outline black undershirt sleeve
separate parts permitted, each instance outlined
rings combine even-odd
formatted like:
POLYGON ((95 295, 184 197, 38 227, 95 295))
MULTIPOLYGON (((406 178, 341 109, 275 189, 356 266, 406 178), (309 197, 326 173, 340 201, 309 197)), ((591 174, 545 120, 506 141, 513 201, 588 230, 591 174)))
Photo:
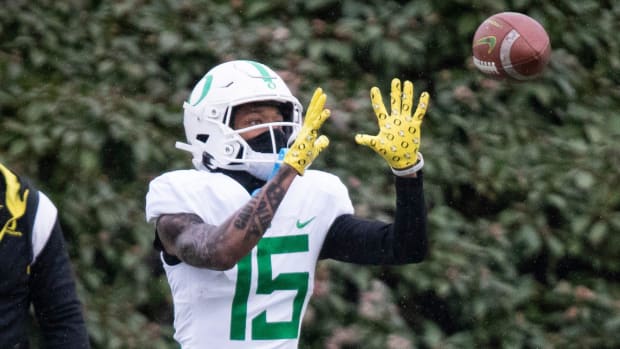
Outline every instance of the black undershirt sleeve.
POLYGON ((350 214, 339 216, 329 229, 320 254, 320 260, 328 258, 351 263, 373 265, 396 265, 421 262, 426 256, 428 252, 428 247, 426 227, 426 210, 423 192, 423 177, 420 171, 417 178, 411 178, 395 177, 396 197, 396 207, 394 222, 390 224, 374 220, 363 219, 350 214))
POLYGON ((37 318, 44 340, 45 348, 54 349, 74 348, 79 349, 89 348, 89 340, 83 316, 81 304, 77 297, 70 260, 64 245, 64 240, 59 223, 56 222, 46 245, 32 266, 31 287, 31 296, 37 318))

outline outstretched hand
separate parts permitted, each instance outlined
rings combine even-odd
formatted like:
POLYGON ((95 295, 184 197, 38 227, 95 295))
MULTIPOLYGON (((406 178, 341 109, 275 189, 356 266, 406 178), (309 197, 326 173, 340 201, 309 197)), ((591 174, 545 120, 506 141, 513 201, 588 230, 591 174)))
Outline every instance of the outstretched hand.
POLYGON ((326 99, 326 95, 321 88, 317 88, 314 93, 305 115, 302 127, 296 139, 284 157, 283 162, 294 168, 301 176, 323 149, 327 147, 329 143, 329 139, 324 135, 319 136, 318 132, 321 126, 330 115, 330 109, 324 109, 326 99))
POLYGON ((427 110, 429 102, 429 93, 423 92, 420 96, 418 104, 414 114, 412 114, 414 87, 410 81, 405 81, 403 90, 400 79, 394 78, 391 83, 391 114, 387 113, 379 88, 373 87, 370 91, 370 97, 373 109, 377 117, 380 130, 377 135, 358 134, 354 137, 358 144, 368 146, 384 158, 393 169, 398 172, 412 167, 422 160, 421 155, 418 151, 421 143, 421 124, 427 110))

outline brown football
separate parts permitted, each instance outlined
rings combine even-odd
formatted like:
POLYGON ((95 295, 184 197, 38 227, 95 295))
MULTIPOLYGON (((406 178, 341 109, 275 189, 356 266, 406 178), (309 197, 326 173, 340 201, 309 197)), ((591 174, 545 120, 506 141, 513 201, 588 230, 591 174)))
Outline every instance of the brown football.
POLYGON ((493 15, 482 22, 475 32, 472 44, 474 66, 484 74, 500 78, 510 78, 516 80, 528 80, 539 76, 547 65, 551 54, 551 47, 549 37, 542 25, 532 18, 521 13, 513 12, 503 12, 493 15))

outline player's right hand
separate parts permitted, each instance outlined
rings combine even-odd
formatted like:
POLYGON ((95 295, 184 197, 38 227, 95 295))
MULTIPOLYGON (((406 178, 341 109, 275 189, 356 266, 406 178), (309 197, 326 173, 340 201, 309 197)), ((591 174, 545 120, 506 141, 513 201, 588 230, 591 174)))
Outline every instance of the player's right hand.
POLYGON ((330 140, 324 135, 319 135, 318 131, 327 118, 330 116, 330 110, 324 108, 326 100, 326 95, 321 88, 317 88, 314 93, 305 116, 302 127, 296 139, 284 157, 283 162, 294 168, 301 176, 322 150, 328 146, 330 140))

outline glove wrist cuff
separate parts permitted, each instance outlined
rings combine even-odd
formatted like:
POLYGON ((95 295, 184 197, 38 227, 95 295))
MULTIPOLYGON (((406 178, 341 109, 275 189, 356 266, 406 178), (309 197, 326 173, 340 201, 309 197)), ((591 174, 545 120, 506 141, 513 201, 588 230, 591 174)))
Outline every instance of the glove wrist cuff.
POLYGON ((392 168, 391 168, 393 173, 397 176, 404 176, 412 174, 418 172, 424 165, 424 160, 422 154, 419 152, 417 152, 418 160, 414 165, 410 167, 405 169, 399 170, 392 168))

